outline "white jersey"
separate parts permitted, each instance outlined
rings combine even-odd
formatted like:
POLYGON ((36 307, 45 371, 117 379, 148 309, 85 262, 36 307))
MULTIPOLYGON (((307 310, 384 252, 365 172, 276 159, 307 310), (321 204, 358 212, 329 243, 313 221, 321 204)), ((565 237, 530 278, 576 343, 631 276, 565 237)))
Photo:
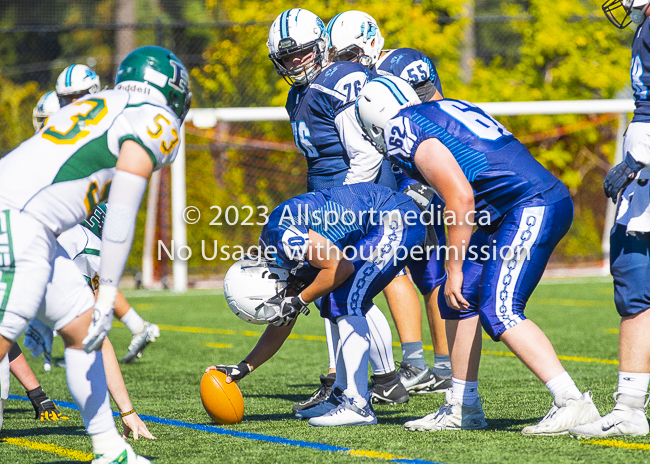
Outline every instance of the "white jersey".
POLYGON ((66 251, 93 290, 97 289, 99 276, 100 262, 101 239, 90 230, 82 225, 77 225, 72 228, 62 233, 57 239, 59 243, 66 251))
POLYGON ((107 90, 102 92, 88 95, 52 115, 41 130, 0 160, 0 204, 29 214, 57 235, 79 223, 92 213, 96 205, 107 199, 121 145, 129 139, 142 146, 151 158, 155 171, 173 162, 178 151, 180 131, 178 118, 167 106, 161 96, 116 90, 107 90))

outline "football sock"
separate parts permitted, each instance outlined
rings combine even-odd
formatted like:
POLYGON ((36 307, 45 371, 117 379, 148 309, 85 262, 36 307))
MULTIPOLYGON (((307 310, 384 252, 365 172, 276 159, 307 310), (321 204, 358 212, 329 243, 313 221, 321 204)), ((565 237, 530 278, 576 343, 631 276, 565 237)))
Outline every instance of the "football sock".
POLYGON ((10 383, 10 364, 8 355, 4 357, 0 362, 0 399, 4 400, 8 399, 10 383))
POLYGON ((324 319, 326 339, 327 341, 329 360, 329 369, 336 369, 336 347, 333 341, 332 336, 332 329, 333 323, 328 319, 324 319))
POLYGON ((116 428, 114 426, 113 428, 101 433, 91 435, 93 450, 96 455, 101 455, 109 453, 113 454, 125 448, 125 440, 120 435, 116 428))
POLYGON ((582 395, 580 391, 579 391, 570 375, 566 371, 552 379, 546 383, 546 386, 555 399, 561 392, 566 392, 565 398, 580 398, 582 395))
POLYGON ((346 379, 347 375, 344 362, 340 350, 341 350, 340 343, 339 328, 337 324, 331 323, 330 327, 331 331, 333 345, 335 348, 335 366, 336 370, 335 377, 335 381, 333 385, 333 390, 337 389, 341 391, 345 390, 346 384, 346 379))
POLYGON ((478 397, 478 381, 466 381, 454 378, 452 378, 452 402, 458 402, 462 401, 463 404, 469 405, 474 404, 478 397))
POLYGON ((418 341, 416 342, 409 342, 401 344, 402 350, 402 357, 403 361, 407 362, 420 369, 425 369, 426 365, 423 354, 423 341, 418 341))
POLYGON ((132 333, 134 335, 141 333, 145 330, 145 322, 137 312, 131 307, 127 312, 120 320, 132 333))
MULTIPOLYGON (((112 415, 101 351, 87 353, 83 350, 65 348, 64 355, 66 366, 66 377, 70 393, 78 407, 88 434, 93 435, 106 432, 112 429, 117 433, 112 415)), ((95 453, 102 454, 96 448, 95 453)))
POLYGON ((451 368, 450 355, 441 355, 435 354, 434 359, 434 372, 439 376, 443 377, 447 377, 451 376, 451 368))
POLYGON ((354 401, 355 405, 362 408, 366 406, 367 400, 369 349, 370 345, 368 324, 365 317, 361 316, 345 316, 337 318, 337 323, 339 331, 341 349, 339 355, 344 361, 346 373, 346 386, 344 392, 349 399, 354 401))
POLYGON ((392 348, 392 335, 390 327, 386 318, 382 312, 374 304, 367 313, 365 317, 369 329, 370 339, 370 348, 369 357, 372 370, 374 374, 384 374, 395 370, 395 366, 392 348))
POLYGON ((636 397, 643 397, 647 394, 650 381, 650 373, 639 373, 619 372, 618 391, 620 393, 636 397))

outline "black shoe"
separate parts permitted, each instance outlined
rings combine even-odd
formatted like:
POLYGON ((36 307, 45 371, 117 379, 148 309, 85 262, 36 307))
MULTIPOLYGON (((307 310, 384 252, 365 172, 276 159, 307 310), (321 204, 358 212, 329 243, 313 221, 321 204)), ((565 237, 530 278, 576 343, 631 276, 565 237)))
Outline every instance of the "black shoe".
POLYGON ((371 399, 372 403, 397 404, 407 403, 409 400, 409 394, 405 387, 401 382, 397 371, 393 371, 387 374, 377 375, 371 375, 371 399))
POLYGON ((432 375, 433 373, 434 380, 429 384, 427 388, 418 391, 418 393, 445 393, 452 390, 452 379, 451 374, 444 377, 435 372, 433 368, 430 368, 432 375))
POLYGON ((326 376, 320 375, 321 386, 306 400, 296 404, 292 408, 293 413, 310 408, 323 401, 328 399, 332 392, 332 387, 335 381, 336 375, 337 374, 333 373, 326 376))

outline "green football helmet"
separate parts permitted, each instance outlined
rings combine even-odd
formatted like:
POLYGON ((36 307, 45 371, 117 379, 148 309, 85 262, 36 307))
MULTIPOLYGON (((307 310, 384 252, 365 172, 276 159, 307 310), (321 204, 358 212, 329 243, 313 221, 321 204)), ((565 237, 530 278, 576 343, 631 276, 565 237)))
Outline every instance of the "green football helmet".
POLYGON ((103 225, 107 209, 106 203, 101 203, 96 207, 91 215, 86 220, 81 223, 82 226, 88 229, 99 238, 102 238, 103 225))
POLYGON ((123 59, 117 71, 115 82, 116 86, 121 83, 129 81, 144 82, 162 92, 167 101, 168 105, 178 117, 182 123, 190 107, 192 95, 189 88, 189 79, 187 71, 184 65, 171 51, 159 46, 144 46, 134 50, 123 59))

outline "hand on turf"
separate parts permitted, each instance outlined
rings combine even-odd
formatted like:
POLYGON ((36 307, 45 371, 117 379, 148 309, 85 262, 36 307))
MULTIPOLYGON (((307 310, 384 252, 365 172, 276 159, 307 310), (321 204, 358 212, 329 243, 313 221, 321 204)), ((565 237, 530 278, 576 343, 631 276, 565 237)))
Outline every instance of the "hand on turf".
POLYGON ((301 299, 298 295, 293 297, 286 297, 278 302, 269 301, 268 303, 272 304, 274 303, 276 307, 276 315, 268 319, 269 323, 276 326, 287 326, 301 314, 309 315, 310 311, 306 304, 301 299))
POLYGON ((448 276, 445 285, 445 296, 448 306, 455 310, 469 310, 469 304, 462 294, 463 278, 463 274, 461 270, 456 272, 448 272, 448 276))
POLYGON ((233 381, 238 381, 248 375, 252 370, 251 366, 243 360, 237 365, 221 365, 211 366, 206 368, 205 372, 207 373, 212 370, 217 370, 226 374, 226 383, 230 383, 233 381))
POLYGON ((30 323, 25 334, 24 345, 31 353, 32 357, 38 357, 42 354, 45 354, 45 359, 51 359, 53 336, 53 330, 37 319, 33 319, 30 323))
POLYGON ((156 439, 156 437, 151 434, 146 425, 139 417, 137 413, 133 413, 126 416, 122 417, 123 433, 123 438, 129 438, 132 431, 133 433, 133 438, 136 440, 141 436, 148 439, 156 439))

